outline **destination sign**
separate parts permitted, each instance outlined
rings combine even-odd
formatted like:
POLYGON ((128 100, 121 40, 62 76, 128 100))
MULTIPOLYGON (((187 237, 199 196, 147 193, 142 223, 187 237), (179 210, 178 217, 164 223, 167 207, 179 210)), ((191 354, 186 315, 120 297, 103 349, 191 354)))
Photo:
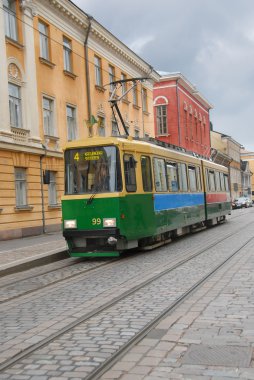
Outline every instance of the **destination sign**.
POLYGON ((82 153, 76 152, 74 155, 74 160, 79 161, 99 160, 100 158, 104 153, 104 151, 99 150, 95 151, 89 151, 82 153))

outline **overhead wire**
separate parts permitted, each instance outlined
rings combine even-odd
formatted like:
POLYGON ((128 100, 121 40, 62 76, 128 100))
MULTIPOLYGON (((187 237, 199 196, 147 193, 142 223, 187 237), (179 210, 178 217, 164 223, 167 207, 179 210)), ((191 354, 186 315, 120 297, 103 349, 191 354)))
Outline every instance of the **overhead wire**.
MULTIPOLYGON (((95 63, 92 61, 91 61, 80 54, 76 51, 72 49, 71 48, 71 53, 76 56, 83 60, 83 61, 87 61, 87 62, 95 67, 95 63)), ((20 22, 37 32, 40 33, 39 29, 34 26, 31 26, 31 25, 27 23, 15 14, 15 18, 20 22)), ((59 41, 52 37, 53 36, 47 35, 49 36, 46 36, 48 40, 52 42, 57 44, 63 48, 65 48, 64 47, 63 43, 59 41)), ((101 72, 108 75, 109 77, 109 71, 108 71, 102 67, 101 68, 101 72)), ((121 78, 122 77, 116 76, 115 75, 115 80, 120 80, 121 78)), ((62 30, 63 35, 67 37, 68 33, 66 33, 63 31, 62 30)), ((0 7, 0 9, 1 11, 6 12, 4 8, 2 7, 0 7)), ((141 91, 137 88, 137 92, 141 95, 141 91)), ((109 65, 113 66, 111 62, 107 61, 109 65)), ((153 98, 148 96, 150 100, 153 100, 153 98)), ((39 20, 41 18, 37 16, 39 20)), ((78 41, 76 40, 74 41, 78 43, 78 41)), ((104 85, 104 86, 108 85, 108 83, 104 85)), ((71 41, 74 40, 70 38, 71 41)), ((119 66, 118 68, 121 70, 121 69, 119 66)), ((95 53, 96 55, 96 51, 94 51, 95 53)))
MULTIPOLYGON (((86 61, 95 68, 95 63, 84 56, 80 54, 75 50, 71 49, 71 54, 73 54, 73 56, 76 56, 85 62, 86 61)), ((40 33, 39 29, 34 26, 32 26, 19 17, 15 14, 16 19, 20 22, 24 24, 28 27, 33 29, 33 30, 39 34, 41 34, 40 33)), ((52 43, 54 43, 64 48, 64 44, 51 36, 52 35, 48 35, 47 38, 52 43)), ((108 78, 110 74, 106 69, 104 69, 101 65, 101 71, 103 75, 103 76, 107 74, 108 78)), ((136 86, 136 90, 138 94, 142 97, 142 91, 138 88, 143 85, 141 83, 140 86, 136 86)), ((154 101, 154 98, 149 95, 149 93, 147 93, 147 100, 154 101)), ((188 128, 191 127, 191 122, 188 117, 187 126, 188 128)), ((120 77, 116 75, 115 74, 114 80, 121 80, 121 75, 120 77)), ((150 124, 154 125, 154 121, 146 121, 146 125, 150 124)), ((174 124, 170 123, 171 127, 173 128, 177 127, 177 123, 174 124)), ((113 67, 116 68, 110 61, 108 61, 108 65, 113 67)), ((0 7, 0 11, 6 12, 6 10, 2 7, 0 7)), ((65 32, 61 30, 63 36, 68 36, 65 32)), ((108 104, 108 101, 105 100, 101 102, 104 104, 108 104)), ((128 123, 135 123, 135 120, 129 120, 128 123)), ((117 66, 117 68, 121 70, 121 67, 117 66)), ((103 86, 105 86, 109 85, 109 83, 108 83, 103 86)), ((80 43, 76 40, 75 41, 76 43, 80 43)), ((96 51, 94 51, 94 52, 96 56, 96 51)), ((128 74, 125 71, 124 74, 128 74)), ((41 19, 37 16, 39 20, 41 19)), ((141 104, 142 102, 142 98, 141 99, 141 104)), ((74 39, 70 39, 71 41, 74 39)), ((172 135, 172 133, 169 134, 172 135)), ((53 50, 52 48, 51 51, 53 50)), ((124 71, 123 69, 122 72, 124 71)), ((193 128, 193 123, 192 126, 193 128)))

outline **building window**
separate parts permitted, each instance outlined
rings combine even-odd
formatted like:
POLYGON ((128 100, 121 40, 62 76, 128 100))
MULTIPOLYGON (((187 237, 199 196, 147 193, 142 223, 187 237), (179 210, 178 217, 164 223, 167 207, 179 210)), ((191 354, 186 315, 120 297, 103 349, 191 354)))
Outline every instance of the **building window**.
POLYGON ((64 70, 69 71, 67 72, 72 72, 72 62, 71 60, 72 56, 71 41, 65 37, 63 37, 63 47, 64 65, 64 70))
POLYGON ((16 41, 18 40, 17 29, 16 9, 16 1, 14 0, 3 0, 3 4, 5 20, 5 35, 10 38, 16 41))
POLYGON ((76 110, 75 108, 70 106, 66 106, 67 122, 67 137, 68 141, 71 141, 76 139, 77 137, 77 131, 76 114, 76 110))
POLYGON ((193 142, 193 118, 191 113, 189 117, 190 123, 190 137, 193 142))
POLYGON ((19 207, 23 206, 27 206, 27 195, 26 176, 26 169, 22 168, 15 168, 15 179, 16 199, 16 206, 19 207))
POLYGON ((143 111, 146 112, 148 111, 147 98, 147 90, 143 88, 142 89, 142 103, 143 111))
POLYGON ((135 84, 133 88, 133 104, 134 106, 138 106, 138 96, 137 85, 135 84))
POLYGON ((135 137, 134 135, 135 138, 139 138, 140 132, 137 128, 136 130, 135 128, 134 133, 135 137))
POLYGON ((44 134, 50 136, 54 136, 54 121, 53 117, 54 107, 54 101, 51 99, 44 97, 43 98, 43 118, 44 134))
POLYGON ((195 137, 193 138, 196 138, 197 143, 198 141, 198 121, 199 120, 195 119, 195 137))
POLYGON ((157 133, 159 135, 163 135, 167 134, 167 110, 166 105, 161 105, 156 107, 156 115, 157 133))
POLYGON ((95 84, 98 86, 102 86, 102 74, 101 63, 101 59, 99 57, 95 56, 94 58, 95 70, 95 84))
POLYGON ((110 83, 115 81, 115 68, 111 65, 109 65, 109 78, 110 88, 110 92, 113 92, 114 89, 114 85, 110 83))
POLYGON ((40 57, 45 58, 43 59, 49 60, 49 45, 48 30, 48 26, 42 22, 40 20, 39 22, 39 30, 40 48, 40 57))
POLYGON ((10 126, 18 128, 22 128, 21 105, 21 89, 19 86, 12 84, 14 83, 10 83, 8 84, 9 90, 9 101, 10 121, 10 126))
POLYGON ((112 120, 112 136, 116 136, 119 135, 118 126, 117 122, 114 120, 112 120))
MULTIPOLYGON (((127 89, 127 82, 122 82, 122 96, 126 93, 127 89)), ((121 80, 125 81, 127 78, 126 74, 122 73, 121 74, 121 80)), ((127 99, 127 93, 124 97, 124 99, 127 99)))
POLYGON ((51 171, 50 172, 50 182, 48 188, 48 199, 49 205, 51 205, 52 206, 57 204, 57 199, 56 182, 56 173, 51 171))
POLYGON ((187 120, 187 112, 188 111, 184 110, 184 126, 185 136, 188 137, 188 133, 187 120))
POLYGON ((103 136, 104 138, 105 134, 105 118, 100 116, 98 116, 98 134, 99 136, 103 136))

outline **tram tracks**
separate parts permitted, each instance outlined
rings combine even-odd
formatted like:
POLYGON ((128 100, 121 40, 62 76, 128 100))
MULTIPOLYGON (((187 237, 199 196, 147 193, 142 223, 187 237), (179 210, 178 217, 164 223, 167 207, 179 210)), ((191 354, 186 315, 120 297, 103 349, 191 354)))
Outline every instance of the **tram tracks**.
POLYGON ((78 260, 74 262, 70 262, 65 266, 61 268, 57 268, 47 271, 42 274, 38 274, 27 276, 23 279, 19 279, 18 281, 14 281, 8 282, 0 286, 0 304, 13 300, 15 298, 29 294, 72 278, 89 273, 91 271, 96 270, 107 265, 110 265, 114 262, 120 259, 112 259, 109 261, 103 261, 102 263, 94 260, 84 263, 85 267, 81 266, 82 262, 82 259, 78 259, 78 260))
MULTIPOLYGON (((107 266, 113 265, 117 262, 121 262, 131 260, 132 255, 127 255, 120 258, 103 261, 98 263, 98 260, 83 261, 82 259, 75 260, 74 262, 69 261, 67 265, 60 265, 60 269, 57 264, 49 264, 54 268, 50 269, 46 269, 43 273, 38 273, 38 268, 31 269, 29 273, 34 271, 34 274, 20 274, 19 278, 14 281, 12 280, 13 276, 11 276, 11 280, 5 280, 3 277, 2 286, 0 281, 0 304, 7 302, 19 297, 33 293, 62 282, 76 278, 80 276, 85 275, 92 271, 96 271, 107 266)), ((232 217, 231 215, 231 219, 239 218, 243 214, 232 217)), ((246 224, 241 227, 236 230, 239 231, 245 228, 246 224)), ((235 232, 229 234, 229 236, 233 235, 235 232)), ((184 238, 188 239, 188 234, 184 238)), ((202 234, 202 231, 197 232, 202 234)))
POLYGON ((190 296, 192 294, 213 275, 219 270, 235 256, 245 247, 252 241, 254 240, 254 235, 248 241, 239 248, 234 251, 233 253, 210 272, 201 279, 194 284, 168 307, 138 333, 118 350, 107 360, 86 377, 86 380, 95 380, 100 379, 103 374, 107 371, 122 357, 135 345, 139 342, 154 328, 168 315, 190 296))
MULTIPOLYGON (((0 368, 0 370, 4 370, 15 363, 30 355, 44 347, 50 344, 57 339, 61 339, 66 334, 70 333, 73 329, 78 328, 83 324, 95 319, 101 314, 106 312, 129 297, 129 298, 148 287, 152 284, 175 271, 187 264, 192 260, 203 254, 207 254, 209 250, 213 249, 221 243, 232 237, 232 235, 236 236, 235 232, 227 235, 203 248, 190 255, 186 254, 186 257, 182 257, 180 261, 176 259, 174 265, 172 265, 163 270, 162 266, 155 269, 157 273, 124 292, 118 296, 105 303, 96 309, 78 318, 74 321, 50 336, 31 346, 17 355, 5 361, 0 368)), ((113 359, 108 358, 102 365, 101 369, 96 368, 91 374, 87 374, 87 378, 91 379, 97 377, 110 366, 111 360, 115 360, 132 345, 143 336, 162 318, 181 302, 185 298, 216 271, 220 268, 240 251, 245 246, 253 240, 253 235, 246 243, 246 241, 236 249, 230 255, 226 255, 226 257, 208 273, 201 278, 178 297, 157 316, 147 323, 136 333, 134 337, 125 342, 114 354, 113 359)))
MULTIPOLYGON (((131 260, 132 255, 127 255, 120 258, 103 261, 98 264, 98 260, 81 261, 82 259, 75 260, 75 262, 70 262, 66 265, 54 268, 54 264, 50 264, 53 268, 38 274, 37 268, 34 269, 35 273, 34 275, 24 275, 24 277, 14 281, 5 281, 3 278, 3 284, 0 283, 0 304, 11 301, 16 298, 36 292, 51 286, 53 286, 64 281, 70 280, 89 273, 92 271, 96 271, 105 268, 105 266, 111 266, 118 262, 121 262, 131 260)), ((245 228, 245 224, 241 229, 238 228, 237 232, 245 228)), ((235 233, 229 233, 229 237, 235 233)), ((184 238, 188 239, 188 234, 184 238)))

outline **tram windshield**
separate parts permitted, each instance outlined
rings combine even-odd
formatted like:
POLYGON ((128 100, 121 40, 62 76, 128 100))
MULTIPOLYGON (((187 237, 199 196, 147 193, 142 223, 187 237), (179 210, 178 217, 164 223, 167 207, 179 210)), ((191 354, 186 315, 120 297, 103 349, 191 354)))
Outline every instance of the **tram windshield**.
POLYGON ((107 146, 103 147, 95 147, 71 149, 65 151, 65 194, 69 195, 72 194, 98 193, 113 192, 117 192, 122 190, 122 183, 120 166, 119 151, 115 146, 107 146))

